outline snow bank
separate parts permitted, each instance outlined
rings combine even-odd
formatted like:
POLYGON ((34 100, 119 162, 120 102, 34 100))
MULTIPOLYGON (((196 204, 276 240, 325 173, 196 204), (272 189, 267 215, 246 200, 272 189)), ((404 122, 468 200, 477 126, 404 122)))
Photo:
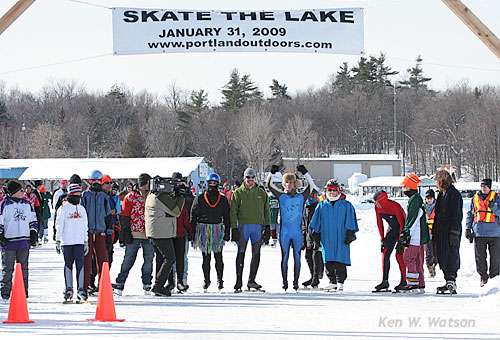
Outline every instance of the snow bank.
POLYGON ((351 177, 349 177, 348 181, 349 191, 353 194, 358 194, 359 190, 359 184, 367 181, 368 180, 368 176, 364 174, 358 172, 354 172, 351 177))

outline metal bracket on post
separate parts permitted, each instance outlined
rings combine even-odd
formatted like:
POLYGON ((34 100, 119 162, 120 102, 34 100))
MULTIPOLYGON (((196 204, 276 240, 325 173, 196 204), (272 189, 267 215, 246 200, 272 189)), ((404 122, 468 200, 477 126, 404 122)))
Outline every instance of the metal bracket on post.
POLYGON ((0 35, 16 20, 37 0, 19 0, 5 15, 0 18, 0 35))

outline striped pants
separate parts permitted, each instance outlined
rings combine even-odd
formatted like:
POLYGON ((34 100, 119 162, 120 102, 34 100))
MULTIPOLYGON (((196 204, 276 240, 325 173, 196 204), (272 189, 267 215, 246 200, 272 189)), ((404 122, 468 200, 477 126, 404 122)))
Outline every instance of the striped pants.
POLYGON ((410 285, 416 285, 425 286, 424 271, 424 245, 417 246, 411 245, 404 251, 404 259, 407 269, 407 280, 410 285))

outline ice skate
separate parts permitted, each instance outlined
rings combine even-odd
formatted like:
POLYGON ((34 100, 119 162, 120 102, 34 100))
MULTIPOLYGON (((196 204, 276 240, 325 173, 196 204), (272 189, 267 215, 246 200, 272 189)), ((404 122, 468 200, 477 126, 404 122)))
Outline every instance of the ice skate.
POLYGON ((302 285, 306 288, 312 284, 313 278, 311 277, 312 278, 306 281, 302 282, 302 285))
POLYGON ((113 293, 118 296, 122 296, 123 291, 124 287, 124 285, 120 283, 113 283, 112 285, 113 293))
POLYGON ((313 289, 317 289, 319 285, 320 281, 319 282, 319 277, 315 277, 317 276, 313 277, 312 281, 311 282, 311 286, 313 289))
POLYGON ((263 290, 261 285, 257 284, 254 280, 252 280, 247 283, 248 292, 249 291, 254 291, 261 292, 265 292, 265 290, 263 290))
POLYGON ((221 279, 220 278, 217 282, 217 287, 220 292, 224 287, 223 284, 223 280, 221 279))
POLYGON ((66 288, 64 292, 64 299, 63 304, 66 304, 73 303, 73 299, 72 301, 73 295, 73 289, 71 288, 66 288))
POLYGON ((182 282, 178 282, 180 283, 177 283, 177 289, 179 292, 183 292, 188 291, 186 290, 190 287, 189 286, 185 286, 182 282))
POLYGON ((160 297, 167 297, 171 296, 171 291, 169 290, 165 287, 155 285, 155 286, 152 287, 151 292, 155 294, 155 296, 160 297))
POLYGON ((293 288, 297 293, 299 286, 298 282, 294 281, 293 286, 293 288))
POLYGON ((407 284, 406 280, 404 280, 402 279, 398 285, 394 287, 393 292, 394 293, 399 293, 407 284))
POLYGON ((144 284, 143 287, 144 295, 151 295, 151 288, 152 288, 150 284, 144 284))
POLYGON ((85 289, 79 289, 77 293, 77 299, 78 299, 76 303, 84 304, 85 303, 89 303, 88 300, 88 295, 85 289))
POLYGON ((282 287, 285 292, 287 291, 288 287, 288 282, 285 281, 285 283, 284 281, 282 287))
POLYGON ((378 284, 372 292, 374 293, 383 292, 388 292, 391 291, 387 288, 389 288, 389 284, 387 280, 383 280, 380 284, 378 284))
POLYGON ((335 283, 330 282, 324 289, 325 292, 336 292, 337 290, 337 284, 335 283))
POLYGON ((208 281, 205 280, 202 289, 203 287, 204 293, 206 293, 211 283, 212 282, 208 281))

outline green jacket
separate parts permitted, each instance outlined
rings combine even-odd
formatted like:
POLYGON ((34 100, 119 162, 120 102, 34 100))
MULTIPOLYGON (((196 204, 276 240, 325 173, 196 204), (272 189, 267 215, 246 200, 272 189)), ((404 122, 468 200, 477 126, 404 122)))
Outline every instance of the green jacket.
POLYGON ((270 211, 270 207, 267 194, 264 190, 256 185, 251 189, 247 188, 245 181, 238 189, 234 191, 231 201, 230 216, 231 224, 232 228, 237 228, 237 224, 260 224, 269 225, 271 224, 270 211))
POLYGON ((51 217, 50 207, 49 202, 49 200, 52 201, 52 195, 49 193, 51 192, 46 192, 42 194, 41 195, 44 204, 43 205, 43 220, 48 219, 51 217))
POLYGON ((404 230, 411 236, 410 245, 416 246, 426 244, 430 242, 429 232, 425 210, 422 198, 418 192, 411 196, 408 202, 407 213, 404 230))

